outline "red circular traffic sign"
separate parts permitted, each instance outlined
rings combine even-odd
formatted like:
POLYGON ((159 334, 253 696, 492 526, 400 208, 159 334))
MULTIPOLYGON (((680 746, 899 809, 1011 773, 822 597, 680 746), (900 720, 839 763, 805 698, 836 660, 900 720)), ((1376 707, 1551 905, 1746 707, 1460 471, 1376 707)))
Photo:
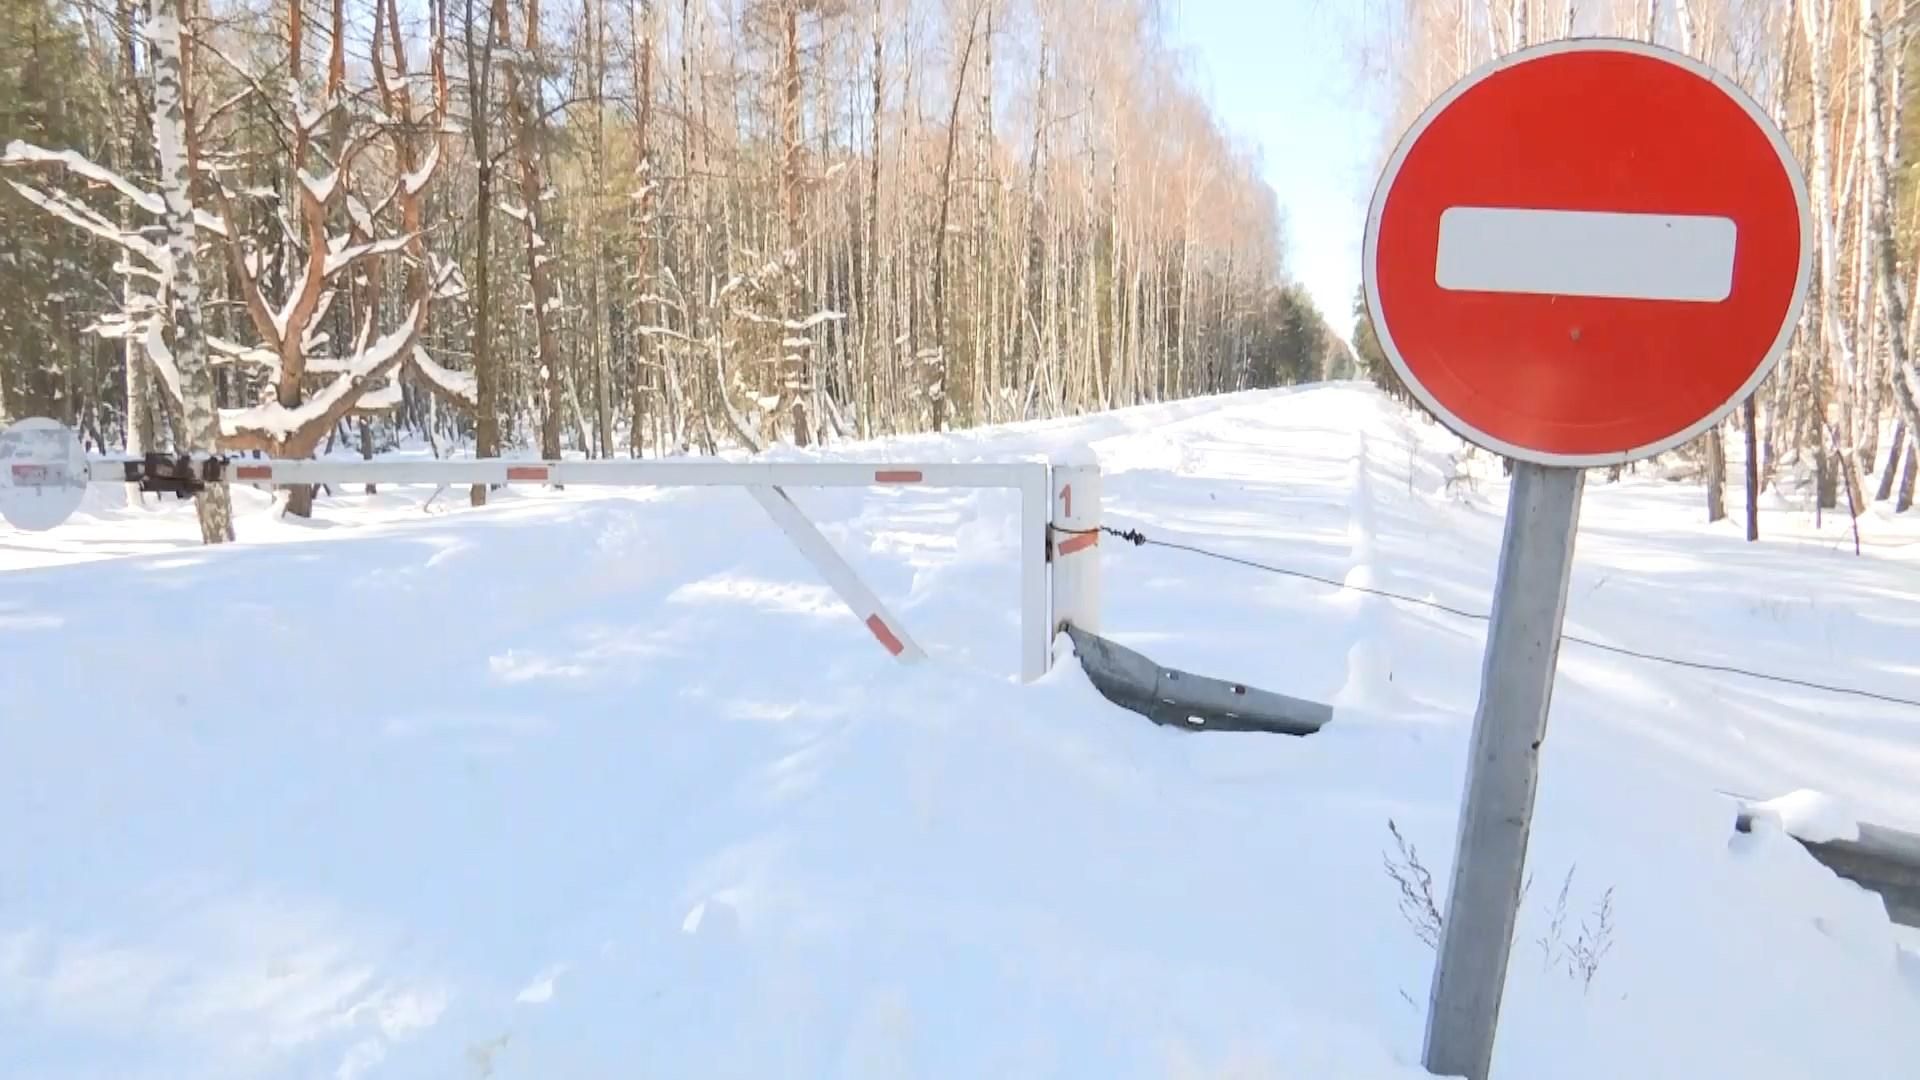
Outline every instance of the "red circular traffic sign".
POLYGON ((1457 83, 1422 114, 1395 148, 1374 193, 1362 253, 1367 303, 1382 349, 1414 395, 1458 435, 1507 456, 1548 465, 1581 467, 1633 461, 1681 445, 1720 420, 1763 381, 1789 343, 1809 286, 1812 240, 1806 186, 1797 163, 1772 121, 1728 78, 1682 54, 1625 39, 1559 41, 1510 54, 1457 83))

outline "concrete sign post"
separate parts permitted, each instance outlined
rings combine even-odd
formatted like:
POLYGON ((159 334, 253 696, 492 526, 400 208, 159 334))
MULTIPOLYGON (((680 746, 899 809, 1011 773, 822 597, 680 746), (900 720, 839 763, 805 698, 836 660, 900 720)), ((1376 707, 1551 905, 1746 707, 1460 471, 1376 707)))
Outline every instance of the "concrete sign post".
POLYGON ((1423 1064, 1433 1073, 1486 1080, 1510 952, 1572 561, 1584 469, 1650 458, 1707 432, 1760 385, 1788 345, 1809 285, 1812 241, 1805 182, 1783 138, 1763 112, 1725 76, 1682 54, 1634 41, 1580 38, 1521 50, 1490 64, 1449 89, 1414 122, 1389 160, 1373 196, 1362 255, 1366 301, 1382 349, 1412 395, 1457 435, 1515 461, 1449 892, 1430 1002, 1423 1064))

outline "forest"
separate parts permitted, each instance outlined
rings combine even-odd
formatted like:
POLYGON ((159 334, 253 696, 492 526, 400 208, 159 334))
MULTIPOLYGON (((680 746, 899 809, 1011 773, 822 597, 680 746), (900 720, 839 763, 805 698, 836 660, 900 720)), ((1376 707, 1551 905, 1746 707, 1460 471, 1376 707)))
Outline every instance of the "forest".
MULTIPOLYGON (((71 426, 93 452, 374 453, 423 440, 437 453, 651 456, 792 445, 1025 419, 1357 373, 1351 352, 1285 271, 1285 223, 1258 153, 1214 116, 1154 0, 578 0, 0 0, 0 418, 48 415, 71 426)), ((220 500, 203 497, 202 532, 210 542, 232 535, 220 500)), ((285 510, 309 516, 313 492, 292 488, 285 510)))
MULTIPOLYGON (((1369 64, 1378 65, 1393 89, 1388 138, 1396 140, 1425 106, 1463 74, 1515 49, 1568 36, 1603 35, 1651 42, 1697 57, 1731 77, 1776 121, 1800 163, 1808 184, 1814 232, 1813 279, 1798 331, 1780 365, 1723 429, 1714 429, 1681 453, 1705 481, 1708 521, 1726 517, 1728 439, 1742 440, 1749 539, 1757 538, 1759 493, 1770 489, 1805 496, 1815 510, 1855 515, 1874 502, 1905 513, 1914 503, 1920 439, 1920 317, 1913 300, 1920 277, 1920 209, 1912 166, 1920 138, 1913 60, 1920 5, 1909 0, 1387 0, 1369 64)), ((1409 403, 1357 297, 1352 342, 1361 369, 1409 403)))

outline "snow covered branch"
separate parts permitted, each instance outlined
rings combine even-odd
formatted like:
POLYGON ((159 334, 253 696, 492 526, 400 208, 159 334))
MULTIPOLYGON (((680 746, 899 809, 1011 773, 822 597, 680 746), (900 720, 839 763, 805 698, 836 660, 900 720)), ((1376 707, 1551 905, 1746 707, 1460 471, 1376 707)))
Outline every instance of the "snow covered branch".
POLYGON ((411 366, 432 388, 457 404, 469 408, 477 407, 478 399, 477 379, 471 372, 457 372, 446 368, 434 361, 424 348, 416 345, 411 353, 411 366))
POLYGON ((179 371, 170 346, 165 337, 165 320, 157 314, 146 320, 144 331, 144 345, 148 356, 161 377, 165 390, 176 403, 182 399, 179 371))
POLYGON ((220 358, 253 366, 275 372, 280 369, 280 356, 272 350, 257 346, 246 346, 209 334, 207 341, 210 351, 220 358))
MULTIPOLYGON (((165 211, 164 203, 160 196, 128 181, 117 172, 99 165, 74 151, 53 151, 19 140, 12 140, 0 156, 0 167, 22 167, 32 165, 55 165, 85 180, 110 187, 132 202, 138 210, 158 217, 165 211)), ((226 226, 220 219, 201 210, 195 210, 195 227, 220 236, 226 236, 226 226)))
POLYGON ((0 156, 0 165, 56 164, 85 179, 110 186, 132 201, 144 212, 157 216, 164 214, 164 204, 160 196, 136 186, 117 173, 95 163, 74 151, 53 151, 19 140, 12 140, 0 156))
POLYGON ((779 326, 789 331, 802 332, 811 330, 825 323, 845 319, 845 313, 831 310, 822 310, 800 319, 783 319, 759 314, 750 310, 735 308, 733 314, 748 321, 765 325, 779 326))
POLYGON ((117 245, 145 259, 158 271, 164 275, 171 263, 164 249, 115 224, 78 200, 57 190, 43 190, 10 178, 7 182, 27 200, 40 208, 96 237, 117 245))
POLYGON ((410 234, 396 236, 343 248, 327 256, 323 266, 323 274, 330 277, 337 274, 365 257, 402 252, 415 237, 410 234))
POLYGON ((289 408, 274 400, 244 409, 221 410, 222 434, 237 442, 285 444, 299 436, 311 438, 316 431, 323 432, 355 406, 373 388, 368 384, 385 377, 412 347, 425 313, 424 305, 415 303, 405 321, 347 361, 328 385, 297 407, 289 408))

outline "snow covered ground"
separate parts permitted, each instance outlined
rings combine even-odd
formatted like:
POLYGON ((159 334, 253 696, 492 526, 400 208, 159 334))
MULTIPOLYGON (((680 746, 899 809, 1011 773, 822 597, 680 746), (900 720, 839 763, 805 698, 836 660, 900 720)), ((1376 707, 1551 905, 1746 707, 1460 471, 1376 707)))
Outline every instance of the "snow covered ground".
MULTIPOLYGON (((95 488, 81 517, 54 534, 0 533, 0 1037, 9 1077, 1415 1077, 1433 952, 1401 909, 1392 821, 1444 894, 1484 624, 1156 547, 1102 544, 1106 631, 1165 663, 1338 703, 1336 723, 1310 739, 1165 731, 1103 702, 1070 661, 1038 686, 1018 686, 1016 510, 1012 493, 889 490, 794 493, 934 656, 911 670, 890 661, 740 491, 511 492, 476 512, 459 493, 407 488, 321 500, 312 524, 277 519, 263 492, 237 492, 239 545, 201 549, 187 504, 128 509, 116 489, 95 488)), ((1508 1077, 1883 1078, 1920 1076, 1920 942, 1771 825, 1736 836, 1731 793, 1788 800, 1832 833, 1835 805, 1880 824, 1920 830, 1920 710, 1640 661, 1570 643, 1564 649, 1495 1074, 1508 1077)), ((1485 611, 1503 510, 1497 468, 1448 488, 1455 440, 1363 388, 1339 386, 1254 394, 834 451, 839 456, 966 460, 1093 449, 1105 470, 1108 523, 1264 562, 1485 611)), ((1920 515, 1867 517, 1858 559, 1843 522, 1772 507, 1753 546, 1732 522, 1706 527, 1697 487, 1635 478, 1589 486, 1568 629, 1597 641, 1912 696, 1920 691, 1920 515)))

